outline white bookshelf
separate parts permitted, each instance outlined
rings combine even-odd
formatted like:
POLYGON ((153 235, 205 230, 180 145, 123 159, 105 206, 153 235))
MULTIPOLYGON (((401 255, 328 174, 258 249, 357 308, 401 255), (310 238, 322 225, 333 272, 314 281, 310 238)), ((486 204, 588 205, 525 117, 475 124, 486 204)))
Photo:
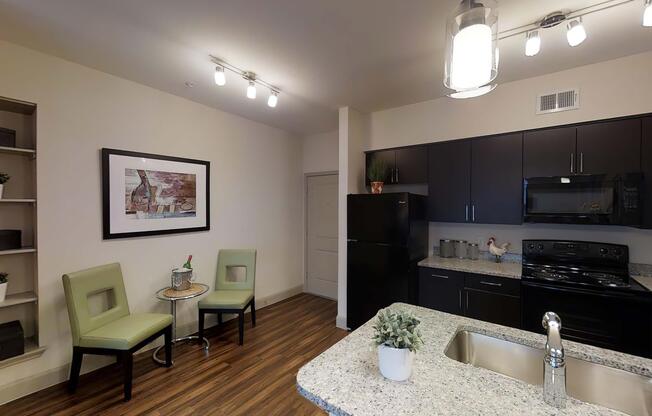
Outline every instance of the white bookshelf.
POLYGON ((37 200, 36 171, 37 166, 36 105, 18 100, 0 97, 0 127, 16 130, 16 147, 0 146, 0 172, 7 173, 12 177, 5 185, 3 197, 0 201, 0 229, 20 229, 22 233, 22 247, 8 250, 0 250, 0 272, 7 272, 9 281, 6 299, 0 303, 0 324, 16 320, 20 320, 25 336, 25 354, 0 361, 0 369, 41 356, 46 349, 39 341, 39 324, 37 258, 36 204, 37 200))

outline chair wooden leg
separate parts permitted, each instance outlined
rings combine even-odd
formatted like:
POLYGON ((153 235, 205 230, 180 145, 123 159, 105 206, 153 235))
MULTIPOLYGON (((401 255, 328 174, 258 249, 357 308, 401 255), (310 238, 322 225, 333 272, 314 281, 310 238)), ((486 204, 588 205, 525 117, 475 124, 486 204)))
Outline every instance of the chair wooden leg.
POLYGON ((243 346, 244 336, 244 310, 243 310, 238 313, 239 339, 239 345, 243 346))
POLYGON ((251 305, 250 304, 251 312, 252 327, 255 327, 256 325, 256 319, 255 302, 255 298, 252 298, 251 305))
POLYGON ((71 394, 75 392, 78 384, 80 373, 83 356, 83 354, 78 347, 73 347, 73 354, 71 366, 70 375, 68 386, 68 390, 71 394))
POLYGON ((204 324, 205 312, 201 309, 199 309, 198 316, 198 334, 199 342, 201 343, 204 336, 204 324))
POLYGON ((222 325, 223 323, 223 316, 222 312, 218 312, 217 315, 218 321, 218 325, 222 325))
POLYGON ((168 368, 172 366, 172 327, 171 325, 167 327, 164 334, 165 348, 165 358, 166 364, 165 364, 168 368))
POLYGON ((124 375, 124 402, 131 400, 132 394, 133 363, 133 353, 129 351, 124 351, 122 359, 124 375))

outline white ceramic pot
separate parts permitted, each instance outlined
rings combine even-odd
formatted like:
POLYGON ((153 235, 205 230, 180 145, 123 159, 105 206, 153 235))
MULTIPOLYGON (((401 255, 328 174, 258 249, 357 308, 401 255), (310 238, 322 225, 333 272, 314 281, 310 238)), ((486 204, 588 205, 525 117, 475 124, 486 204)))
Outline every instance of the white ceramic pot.
POLYGON ((395 381, 405 381, 411 376, 412 372, 415 353, 407 349, 400 349, 391 347, 384 345, 380 345, 378 348, 378 358, 380 373, 386 378, 395 381))
POLYGON ((1 284, 0 285, 0 303, 4 301, 6 297, 6 295, 8 283, 3 283, 1 284))
POLYGON ((4 184, 0 184, 0 199, 2 199, 3 194, 4 184))

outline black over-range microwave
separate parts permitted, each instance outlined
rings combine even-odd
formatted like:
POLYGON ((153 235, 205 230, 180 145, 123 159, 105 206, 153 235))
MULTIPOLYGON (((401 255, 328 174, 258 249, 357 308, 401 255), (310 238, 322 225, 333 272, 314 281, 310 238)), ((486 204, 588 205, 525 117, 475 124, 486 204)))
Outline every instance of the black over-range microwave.
POLYGON ((616 175, 575 175, 560 177, 537 177, 524 179, 524 221, 532 223, 599 224, 637 226, 641 224, 642 206, 641 190, 643 177, 641 173, 631 173, 616 175))

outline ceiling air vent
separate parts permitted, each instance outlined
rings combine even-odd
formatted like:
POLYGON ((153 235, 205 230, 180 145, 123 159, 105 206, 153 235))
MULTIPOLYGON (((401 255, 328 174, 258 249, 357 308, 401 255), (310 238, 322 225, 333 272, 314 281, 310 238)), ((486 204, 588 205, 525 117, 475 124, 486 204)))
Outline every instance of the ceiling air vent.
POLYGON ((569 90, 540 95, 537 98, 537 107, 536 114, 544 114, 577 109, 579 108, 579 89, 572 89, 574 90, 569 90))

